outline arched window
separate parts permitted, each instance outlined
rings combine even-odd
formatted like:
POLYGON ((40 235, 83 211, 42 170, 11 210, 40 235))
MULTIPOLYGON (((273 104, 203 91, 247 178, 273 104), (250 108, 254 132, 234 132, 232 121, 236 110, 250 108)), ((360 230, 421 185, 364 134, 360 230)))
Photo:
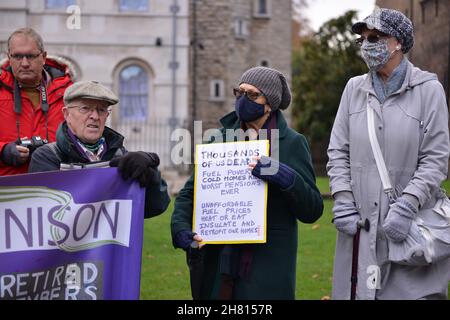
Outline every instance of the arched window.
POLYGON ((149 78, 147 72, 140 66, 134 64, 125 67, 120 71, 119 78, 119 102, 120 116, 119 120, 138 120, 145 121, 148 117, 149 78))

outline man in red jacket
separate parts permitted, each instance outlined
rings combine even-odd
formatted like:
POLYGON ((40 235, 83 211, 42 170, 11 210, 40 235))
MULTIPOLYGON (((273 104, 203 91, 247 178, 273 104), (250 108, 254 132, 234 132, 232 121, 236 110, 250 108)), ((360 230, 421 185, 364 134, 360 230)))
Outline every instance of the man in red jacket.
POLYGON ((46 142, 54 142, 58 125, 64 120, 62 110, 63 106, 63 97, 65 90, 72 82, 68 65, 47 57, 42 38, 36 31, 30 28, 22 28, 13 32, 8 39, 8 60, 0 67, 0 176, 27 173, 30 156, 30 151, 46 142))

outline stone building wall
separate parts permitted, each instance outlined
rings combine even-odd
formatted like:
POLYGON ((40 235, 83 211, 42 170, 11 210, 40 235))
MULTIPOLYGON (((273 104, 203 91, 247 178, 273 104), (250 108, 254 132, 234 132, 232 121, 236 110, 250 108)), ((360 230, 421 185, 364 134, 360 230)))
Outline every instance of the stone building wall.
POLYGON ((218 120, 234 108, 234 98, 232 94, 232 89, 237 86, 240 75, 247 69, 254 66, 265 65, 278 69, 291 79, 291 27, 292 13, 290 0, 270 0, 266 0, 268 12, 266 16, 257 15, 258 1, 248 0, 218 0, 214 1, 206 0, 190 0, 190 35, 191 39, 190 64, 191 81, 190 86, 190 112, 193 120, 201 120, 203 130, 220 127, 218 120), (211 82, 215 80, 221 82, 223 95, 219 98, 211 98, 211 82))

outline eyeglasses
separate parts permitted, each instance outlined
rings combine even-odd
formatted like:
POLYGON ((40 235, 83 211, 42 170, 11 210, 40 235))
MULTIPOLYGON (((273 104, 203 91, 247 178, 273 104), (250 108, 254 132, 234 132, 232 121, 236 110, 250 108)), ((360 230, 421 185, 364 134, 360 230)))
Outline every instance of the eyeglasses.
POLYGON ((247 96, 248 99, 254 101, 260 97, 265 95, 262 92, 248 91, 238 88, 233 88, 233 93, 236 98, 237 99, 244 95, 247 96))
POLYGON ((12 59, 18 62, 20 62, 25 58, 29 61, 33 61, 37 58, 43 53, 41 52, 37 54, 11 54, 9 55, 10 59, 12 59))
POLYGON ((66 108, 77 108, 80 114, 91 114, 96 110, 98 115, 100 116, 104 116, 109 114, 110 110, 108 107, 98 107, 80 106, 71 106, 66 108))
POLYGON ((368 38, 362 37, 361 37, 355 40, 355 42, 358 46, 362 46, 362 45, 365 39, 366 40, 370 43, 376 43, 380 40, 384 38, 390 37, 388 35, 372 34, 368 36, 366 37, 368 38))

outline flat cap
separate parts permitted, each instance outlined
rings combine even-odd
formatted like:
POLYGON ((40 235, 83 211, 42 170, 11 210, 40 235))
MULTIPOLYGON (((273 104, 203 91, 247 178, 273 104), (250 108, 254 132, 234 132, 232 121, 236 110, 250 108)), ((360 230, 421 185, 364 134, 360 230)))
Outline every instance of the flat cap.
POLYGON ((362 21, 356 22, 352 27, 352 31, 360 35, 364 27, 371 29, 375 29, 395 38, 402 44, 402 52, 407 53, 412 48, 414 41, 413 25, 410 19, 401 12, 393 9, 381 8, 377 7, 371 14, 362 21))
POLYGON ((105 101, 112 105, 117 104, 119 100, 117 96, 109 89, 102 85, 96 81, 80 81, 73 84, 66 89, 64 96, 64 104, 66 105, 72 101, 76 99, 89 99, 105 101))

